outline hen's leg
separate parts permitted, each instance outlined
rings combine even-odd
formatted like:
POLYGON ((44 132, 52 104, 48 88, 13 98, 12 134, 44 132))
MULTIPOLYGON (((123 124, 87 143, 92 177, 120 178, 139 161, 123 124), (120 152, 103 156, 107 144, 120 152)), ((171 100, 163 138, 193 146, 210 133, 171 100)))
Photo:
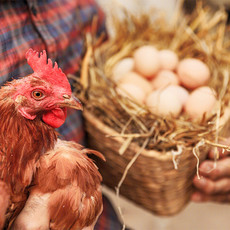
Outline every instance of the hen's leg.
POLYGON ((2 229, 4 225, 5 219, 5 214, 7 209, 9 205, 10 195, 9 196, 9 191, 8 187, 5 182, 1 181, 0 182, 0 229, 2 229))

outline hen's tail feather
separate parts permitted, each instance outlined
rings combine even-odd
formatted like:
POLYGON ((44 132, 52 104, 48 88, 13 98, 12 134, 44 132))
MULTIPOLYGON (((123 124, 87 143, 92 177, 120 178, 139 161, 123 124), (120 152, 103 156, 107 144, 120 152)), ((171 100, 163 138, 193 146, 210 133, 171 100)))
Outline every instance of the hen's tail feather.
POLYGON ((86 149, 81 150, 84 151, 82 152, 88 155, 89 154, 93 154, 98 157, 104 161, 106 161, 106 159, 103 154, 95 150, 90 149, 86 148, 86 149))

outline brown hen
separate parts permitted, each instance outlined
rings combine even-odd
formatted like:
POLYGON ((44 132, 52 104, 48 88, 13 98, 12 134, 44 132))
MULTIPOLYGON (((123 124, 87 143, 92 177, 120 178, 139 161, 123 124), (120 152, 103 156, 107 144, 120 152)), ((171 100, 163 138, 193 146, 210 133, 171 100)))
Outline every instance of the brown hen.
POLYGON ((82 109, 81 103, 72 95, 71 88, 66 76, 57 65, 53 65, 50 59, 47 60, 46 52, 39 54, 31 49, 26 54, 28 63, 32 68, 34 73, 21 79, 10 82, 0 89, 0 203, 0 228, 19 229, 55 229, 60 230, 77 229, 93 229, 96 221, 102 210, 102 198, 100 186, 102 178, 96 166, 92 160, 86 154, 94 154, 103 159, 103 155, 96 151, 84 148, 80 145, 74 142, 65 141, 58 139, 58 133, 53 129, 60 126, 64 123, 66 116, 66 108, 69 107, 77 109, 82 109))

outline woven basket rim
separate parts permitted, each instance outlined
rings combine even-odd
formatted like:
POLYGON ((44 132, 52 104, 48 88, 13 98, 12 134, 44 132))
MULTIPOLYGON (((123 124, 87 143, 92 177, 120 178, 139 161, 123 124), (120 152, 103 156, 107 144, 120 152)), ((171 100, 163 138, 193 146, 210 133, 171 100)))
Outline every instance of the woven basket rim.
MULTIPOLYGON (((99 119, 92 114, 89 110, 85 109, 84 110, 83 112, 85 119, 90 120, 91 123, 96 126, 101 130, 108 135, 114 136, 113 137, 114 139, 122 144, 125 140, 123 137, 119 136, 119 133, 105 124, 99 119)), ((140 154, 146 157, 154 157, 158 159, 163 161, 167 161, 172 159, 172 156, 171 151, 166 151, 163 153, 159 151, 155 150, 149 150, 143 149, 144 150, 140 154)), ((139 145, 133 142, 129 145, 128 149, 133 152, 138 152, 141 148, 139 145)), ((111 137, 107 137, 110 138, 112 138, 111 137)))
MULTIPOLYGON (((103 123, 103 121, 98 118, 86 108, 85 108, 83 112, 84 117, 91 122, 93 126, 97 126, 101 131, 102 129, 104 133, 110 137, 107 138, 112 138, 121 144, 125 141, 125 138, 121 137, 118 132, 115 131, 115 130, 103 123)), ((155 150, 148 150, 144 148, 140 154, 146 157, 154 157, 158 159, 163 161, 167 161, 172 159, 172 153, 171 151, 167 151, 163 152, 155 150)), ((219 123, 219 127, 225 125, 230 118, 230 107, 226 107, 224 110, 224 114, 222 115, 220 120, 219 123)), ((136 143, 135 142, 131 142, 128 148, 131 151, 135 152, 140 151, 141 147, 136 143)), ((191 149, 192 151, 192 147, 186 147, 186 149, 191 149)))

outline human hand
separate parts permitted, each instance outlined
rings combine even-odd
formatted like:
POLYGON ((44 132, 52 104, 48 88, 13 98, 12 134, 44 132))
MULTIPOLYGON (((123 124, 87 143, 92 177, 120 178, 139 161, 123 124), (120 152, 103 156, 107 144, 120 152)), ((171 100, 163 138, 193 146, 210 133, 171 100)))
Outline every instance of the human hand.
MULTIPOLYGON (((207 201, 222 202, 230 202, 230 151, 222 151, 222 149, 218 149, 220 157, 215 163, 214 158, 214 150, 212 149, 209 154, 209 158, 202 163, 199 168, 200 180, 196 175, 194 178, 193 183, 196 189, 192 195, 191 200, 195 202, 203 202, 207 201)), ((230 137, 222 144, 230 145, 230 137)))

